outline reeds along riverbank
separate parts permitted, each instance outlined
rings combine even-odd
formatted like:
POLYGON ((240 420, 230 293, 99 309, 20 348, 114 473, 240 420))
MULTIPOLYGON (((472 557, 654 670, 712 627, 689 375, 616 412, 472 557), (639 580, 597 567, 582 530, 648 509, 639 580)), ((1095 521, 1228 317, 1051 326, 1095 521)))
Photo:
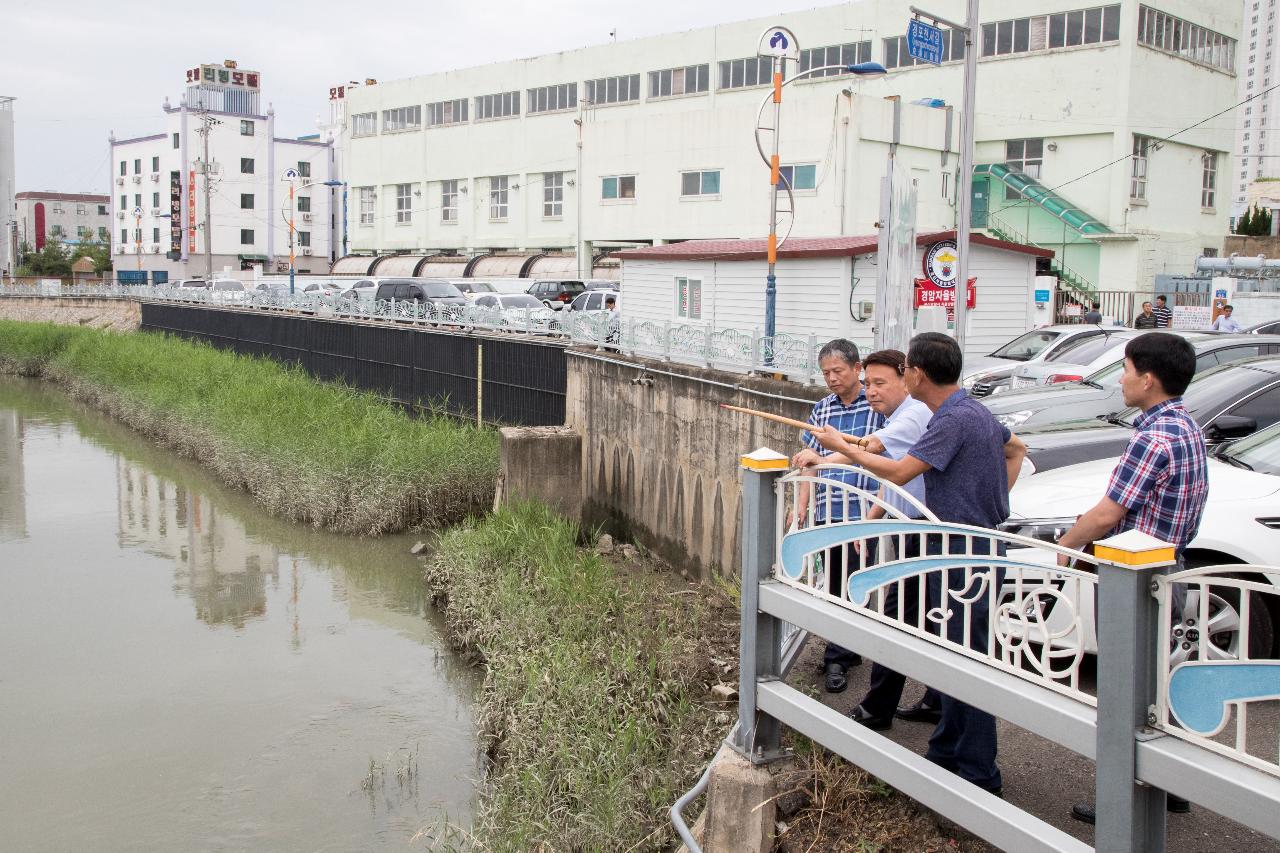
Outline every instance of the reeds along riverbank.
POLYGON ((710 702, 709 687, 725 675, 721 668, 736 658, 737 613, 732 599, 719 589, 685 584, 673 573, 610 560, 578 547, 578 528, 540 504, 516 505, 446 532, 426 573, 456 644, 487 664, 478 717, 491 762, 473 831, 475 850, 660 850, 673 840, 666 810, 694 782, 730 726, 732 707, 710 702))
POLYGON ((300 370, 265 359, 245 357, 167 335, 108 332, 56 325, 0 321, 0 371, 43 378, 61 384, 75 397, 108 412, 168 448, 201 461, 227 483, 247 491, 273 515, 347 534, 372 535, 420 526, 442 526, 486 510, 491 504, 498 463, 498 438, 495 430, 472 427, 442 415, 417 419, 368 393, 314 380, 300 370))

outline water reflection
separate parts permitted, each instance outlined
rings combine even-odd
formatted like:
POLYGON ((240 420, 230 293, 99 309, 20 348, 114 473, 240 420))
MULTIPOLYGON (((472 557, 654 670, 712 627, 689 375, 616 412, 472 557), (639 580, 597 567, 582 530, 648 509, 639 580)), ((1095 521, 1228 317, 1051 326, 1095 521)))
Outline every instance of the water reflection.
POLYGON ((0 542, 26 538, 25 482, 22 447, 23 431, 23 417, 15 410, 0 409, 0 542))
POLYGON ((135 434, 37 384, 0 377, 0 822, 0 848, 20 850, 404 850, 417 830, 442 818, 466 822, 479 773, 472 713, 475 674, 448 652, 406 536, 356 541, 265 517, 248 498, 213 481, 197 466, 148 445, 135 434), (400 783, 411 756, 418 773, 400 783), (371 760, 381 769, 367 787, 371 760))

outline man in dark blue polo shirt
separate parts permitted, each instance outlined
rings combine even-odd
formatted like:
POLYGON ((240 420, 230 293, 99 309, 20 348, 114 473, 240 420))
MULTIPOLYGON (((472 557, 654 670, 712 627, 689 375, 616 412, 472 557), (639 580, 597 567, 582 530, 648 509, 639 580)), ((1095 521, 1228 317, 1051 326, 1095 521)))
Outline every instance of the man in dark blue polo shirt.
MULTIPOLYGON (((953 339, 940 333, 924 333, 911 340, 904 377, 912 397, 925 403, 934 413, 922 438, 899 461, 872 454, 842 439, 831 427, 818 434, 822 444, 875 474, 900 486, 923 474, 927 507, 942 521, 995 529, 1009 514, 1008 492, 1018 475, 1026 449, 1020 440, 995 420, 991 413, 958 386, 962 364, 961 349, 953 339)), ((1002 790, 1001 774, 996 764, 997 742, 994 716, 943 695, 941 720, 931 739, 927 758, 978 786, 996 794, 1002 790)), ((948 594, 966 589, 963 568, 927 575, 930 607, 957 604, 948 594)), ((988 597, 983 595, 969 605, 969 647, 985 653, 988 631, 988 597)), ((953 618, 946 621, 946 633, 951 642, 964 643, 964 618, 953 618)), ((943 537, 931 537, 926 547, 930 553, 944 553, 943 537)), ((965 541, 959 537, 946 537, 952 550, 963 550, 965 541)), ((975 553, 986 553, 978 547, 987 543, 974 540, 975 553)), ((998 572, 989 580, 998 584, 998 572)))

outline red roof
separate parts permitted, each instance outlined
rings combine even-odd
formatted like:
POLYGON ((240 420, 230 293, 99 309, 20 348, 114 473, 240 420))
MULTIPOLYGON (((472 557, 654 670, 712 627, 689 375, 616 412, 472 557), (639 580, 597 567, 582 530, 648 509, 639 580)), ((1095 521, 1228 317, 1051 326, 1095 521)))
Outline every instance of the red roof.
MULTIPOLYGON (((638 259, 675 260, 759 260, 767 257, 767 241, 763 239, 724 239, 720 240, 694 240, 657 246, 620 250, 616 254, 624 260, 638 259)), ((778 250, 778 258, 845 257, 874 253, 878 250, 878 235, 816 238, 795 238, 786 240, 778 250)), ((973 232, 970 236, 971 243, 1019 253, 1048 258, 1054 255, 1052 250, 999 240, 973 232)), ((929 232, 917 235, 917 245, 926 246, 942 240, 955 239, 956 231, 929 232)))
POLYGON ((36 191, 25 191, 16 193, 15 200, 67 201, 72 202, 81 202, 101 204, 108 204, 110 200, 108 195, 80 194, 36 191))

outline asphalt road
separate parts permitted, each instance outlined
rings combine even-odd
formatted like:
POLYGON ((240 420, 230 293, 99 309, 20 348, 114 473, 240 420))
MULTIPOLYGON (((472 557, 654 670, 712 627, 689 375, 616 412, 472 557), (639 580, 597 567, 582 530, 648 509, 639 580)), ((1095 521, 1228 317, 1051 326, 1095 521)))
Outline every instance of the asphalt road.
MULTIPOLYGON (((1093 828, 1070 817, 1072 803, 1093 801, 1094 763, 1059 745, 1003 721, 998 721, 999 759, 1006 800, 1086 842, 1093 844, 1093 828)), ((1190 815, 1169 814, 1167 825, 1167 850, 1171 853, 1280 853, 1280 844, 1239 824, 1193 804, 1190 815)), ((811 638, 787 681, 798 688, 810 687, 828 705, 847 714, 866 691, 871 666, 869 661, 849 671, 849 689, 834 696, 823 691, 820 669, 823 640, 811 638)), ((1250 751, 1276 745, 1275 727, 1280 714, 1280 703, 1268 703, 1271 707, 1250 713, 1250 751), (1266 740, 1252 737, 1255 725, 1266 731, 1266 740)), ((897 721, 887 734, 892 740, 923 755, 934 726, 897 721)), ((909 679, 903 702, 916 700, 923 692, 923 686, 909 679)))

